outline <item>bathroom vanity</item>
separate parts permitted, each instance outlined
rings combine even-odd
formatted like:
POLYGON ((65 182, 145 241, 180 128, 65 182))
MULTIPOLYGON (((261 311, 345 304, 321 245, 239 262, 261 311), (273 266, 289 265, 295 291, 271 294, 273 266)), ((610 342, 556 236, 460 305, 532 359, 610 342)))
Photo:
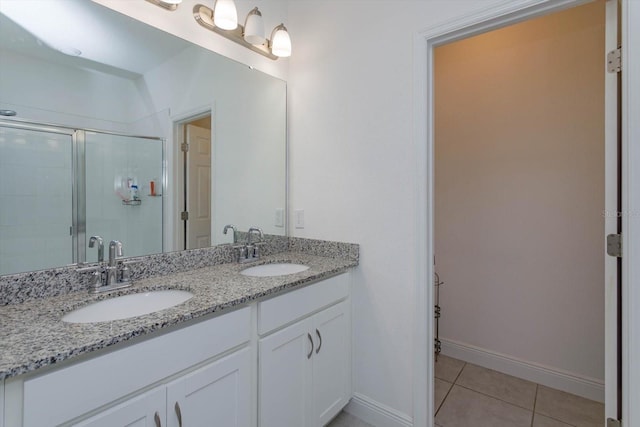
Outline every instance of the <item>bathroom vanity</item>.
POLYGON ((0 307, 2 330, 13 325, 12 334, 3 337, 1 371, 5 387, 0 386, 0 409, 0 427, 69 425, 78 426, 193 426, 214 424, 224 426, 323 426, 345 406, 351 396, 351 335, 350 268, 357 265, 357 258, 325 257, 290 250, 264 257, 259 263, 293 262, 310 266, 308 270, 292 274, 267 277, 248 277, 239 273, 248 265, 225 263, 183 272, 137 280, 128 292, 144 292, 155 289, 183 289, 195 294, 193 298, 172 308, 129 319, 85 324, 66 323, 60 320, 63 314, 98 298, 85 292, 77 292, 0 307))

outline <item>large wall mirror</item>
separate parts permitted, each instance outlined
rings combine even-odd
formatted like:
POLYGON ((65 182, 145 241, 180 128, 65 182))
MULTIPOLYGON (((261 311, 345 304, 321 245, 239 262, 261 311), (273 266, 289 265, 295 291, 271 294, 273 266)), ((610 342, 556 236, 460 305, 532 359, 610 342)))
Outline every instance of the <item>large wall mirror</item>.
POLYGON ((269 234, 286 235, 286 83, 87 0, 1 0, 0 5, 0 141, 0 275, 16 273, 97 260, 97 249, 89 247, 90 236, 100 235, 107 245, 110 240, 122 240, 126 257, 230 243, 233 236, 221 233, 226 224, 234 224, 240 231, 256 225, 269 234))

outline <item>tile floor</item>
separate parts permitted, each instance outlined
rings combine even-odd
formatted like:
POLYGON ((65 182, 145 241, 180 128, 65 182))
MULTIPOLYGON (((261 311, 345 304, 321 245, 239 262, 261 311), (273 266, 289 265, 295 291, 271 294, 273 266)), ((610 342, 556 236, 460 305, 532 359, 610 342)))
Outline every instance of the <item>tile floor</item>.
POLYGON ((359 419, 352 415, 345 412, 342 412, 336 416, 326 427, 374 427, 369 424, 359 419))
MULTIPOLYGON (((604 426, 604 408, 603 404, 540 385, 445 356, 440 355, 435 366, 435 425, 439 427, 598 427, 604 426)), ((374 427, 343 411, 326 427, 374 427)))
POLYGON ((521 427, 602 427, 604 423, 604 408, 603 404, 507 375, 445 356, 440 355, 435 367, 435 425, 441 427, 493 427, 498 426, 521 427))

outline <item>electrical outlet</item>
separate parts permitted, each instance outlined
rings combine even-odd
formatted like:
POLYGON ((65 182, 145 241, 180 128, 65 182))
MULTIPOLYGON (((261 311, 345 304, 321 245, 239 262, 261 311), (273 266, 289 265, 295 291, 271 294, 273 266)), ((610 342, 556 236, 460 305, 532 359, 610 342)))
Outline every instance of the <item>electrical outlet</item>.
POLYGON ((275 210, 275 221, 274 225, 277 227, 284 227, 284 209, 280 208, 279 208, 275 210))
POLYGON ((295 213, 295 228, 299 229, 303 229, 304 227, 304 210, 295 210, 294 215, 295 213))

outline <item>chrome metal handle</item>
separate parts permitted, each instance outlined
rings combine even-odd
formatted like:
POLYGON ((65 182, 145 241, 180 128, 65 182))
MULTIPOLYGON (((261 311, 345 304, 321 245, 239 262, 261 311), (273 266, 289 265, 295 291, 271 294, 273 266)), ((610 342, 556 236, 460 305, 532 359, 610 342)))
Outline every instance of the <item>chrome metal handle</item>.
POLYGON ((315 352, 317 354, 318 354, 321 348, 322 344, 322 338, 320 333, 318 329, 316 329, 316 333, 319 339, 319 344, 315 352))
POLYGON ((154 415, 154 419, 156 426, 157 427, 162 427, 161 422, 161 420, 158 412, 156 411, 154 415))
POLYGON ((307 358, 310 359, 314 351, 314 345, 312 337, 310 333, 308 333, 308 338, 311 344, 311 348, 309 354, 308 352, 307 358))
POLYGON ((78 273, 82 273, 95 272, 103 269, 104 266, 101 264, 99 265, 84 267, 77 268, 76 271, 78 273))
POLYGON ((182 427, 182 418, 181 411, 180 407, 179 402, 176 401, 174 408, 177 416, 178 422, 179 427, 182 427))

